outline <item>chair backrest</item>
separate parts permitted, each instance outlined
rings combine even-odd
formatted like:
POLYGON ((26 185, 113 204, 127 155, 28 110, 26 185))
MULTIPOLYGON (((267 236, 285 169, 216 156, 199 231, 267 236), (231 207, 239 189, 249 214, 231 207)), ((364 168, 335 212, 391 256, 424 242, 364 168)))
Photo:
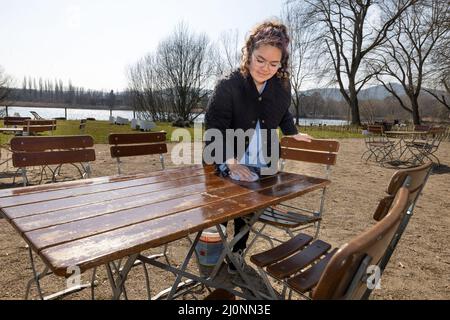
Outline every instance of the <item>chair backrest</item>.
POLYGON ((280 158, 285 159, 301 161, 329 165, 336 165, 337 153, 339 149, 339 142, 334 140, 328 140, 312 139, 311 142, 299 141, 296 140, 292 137, 283 137, 281 140, 281 147, 280 158))
POLYGON ((39 132, 52 131, 56 130, 56 120, 45 120, 39 119, 37 120, 26 120, 24 124, 24 132, 31 134, 37 133, 39 132))
POLYGON ((371 134, 380 135, 384 134, 384 126, 382 125, 368 125, 367 127, 367 131, 371 134))
POLYGON ((432 140, 433 145, 438 146, 445 136, 447 132, 447 128, 443 127, 432 127, 428 132, 432 140))
POLYGON ((391 207, 392 203, 397 192, 404 183, 407 177, 409 176, 411 180, 410 184, 407 187, 410 193, 408 201, 410 205, 415 205, 421 192, 424 187, 431 172, 433 163, 429 162, 418 167, 399 170, 394 173, 390 180, 387 190, 386 189, 387 196, 381 199, 373 216, 374 220, 379 221, 385 216, 391 207))
POLYGON ((14 167, 20 167, 49 165, 95 161, 95 150, 90 148, 94 145, 93 137, 87 135, 78 136, 59 136, 15 137, 11 139, 12 158, 14 167))
POLYGON ((431 126, 427 125, 414 125, 414 131, 421 131, 426 132, 430 130, 431 128, 431 126))
POLYGON ((88 119, 81 119, 80 122, 79 126, 79 130, 82 132, 84 132, 85 128, 86 128, 87 120, 88 119))
POLYGON ((312 299, 360 299, 364 297, 368 290, 368 283, 370 279, 363 281, 366 277, 368 269, 371 265, 374 270, 383 259, 386 251, 391 243, 402 220, 408 208, 409 189, 402 187, 397 193, 391 209, 387 215, 380 221, 342 246, 331 258, 322 274, 320 279, 312 294, 312 299))
POLYGON ((30 117, 5 117, 3 118, 4 122, 4 125, 7 126, 13 125, 16 126, 22 126, 26 124, 26 122, 24 121, 31 119, 30 117))
POLYGON ((124 157, 148 155, 159 154, 162 166, 164 170, 163 154, 167 153, 166 133, 162 131, 161 132, 143 133, 115 133, 109 135, 110 152, 112 158, 117 158, 118 162, 118 167, 119 175, 121 172, 119 158, 124 157))

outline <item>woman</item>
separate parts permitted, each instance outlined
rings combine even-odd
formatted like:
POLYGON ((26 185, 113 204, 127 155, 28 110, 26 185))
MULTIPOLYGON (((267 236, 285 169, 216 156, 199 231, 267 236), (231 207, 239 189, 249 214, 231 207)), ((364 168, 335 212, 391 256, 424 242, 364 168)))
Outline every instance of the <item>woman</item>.
MULTIPOLYGON (((274 164, 267 159, 272 155, 272 146, 274 142, 271 134, 266 132, 280 127, 284 135, 292 135, 296 140, 310 141, 310 136, 298 133, 289 109, 291 101, 291 94, 288 67, 289 55, 288 51, 289 39, 286 26, 273 20, 258 25, 252 30, 242 50, 241 65, 239 69, 218 82, 210 99, 206 116, 206 129, 218 129, 222 133, 223 145, 223 155, 221 159, 215 161, 218 172, 224 176, 229 175, 235 179, 243 181, 252 181, 256 180, 264 168, 274 164), (254 130, 251 139, 245 139, 245 153, 239 152, 234 140, 226 139, 226 129, 254 130)), ((248 237, 248 233, 233 246, 233 252, 238 253, 237 258, 241 261, 242 253, 245 249, 248 237)), ((245 224, 243 219, 239 218, 235 221, 235 236, 245 224)), ((234 265, 230 264, 228 270, 232 273, 236 272, 234 265)))

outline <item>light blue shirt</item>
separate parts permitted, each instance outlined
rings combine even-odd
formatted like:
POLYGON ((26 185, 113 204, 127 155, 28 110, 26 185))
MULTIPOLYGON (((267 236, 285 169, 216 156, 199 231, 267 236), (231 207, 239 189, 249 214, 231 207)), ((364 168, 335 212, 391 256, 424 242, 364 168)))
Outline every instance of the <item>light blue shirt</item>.
MULTIPOLYGON (((255 131, 253 136, 245 153, 242 158, 238 161, 240 164, 248 166, 254 174, 254 180, 257 180, 258 176, 256 175, 252 169, 259 168, 267 166, 263 156, 261 130, 260 121, 258 120, 256 124, 255 131)), ((222 164, 219 168, 222 172, 227 168, 226 164, 222 164)), ((265 88, 267 82, 265 82, 263 86, 259 92, 261 94, 265 88)), ((231 177, 236 180, 240 180, 240 177, 231 177)))
POLYGON ((260 167, 267 166, 263 156, 261 131, 260 122, 258 119, 256 126, 254 134, 245 153, 241 159, 240 159, 239 163, 248 166, 252 166, 262 168, 260 167))

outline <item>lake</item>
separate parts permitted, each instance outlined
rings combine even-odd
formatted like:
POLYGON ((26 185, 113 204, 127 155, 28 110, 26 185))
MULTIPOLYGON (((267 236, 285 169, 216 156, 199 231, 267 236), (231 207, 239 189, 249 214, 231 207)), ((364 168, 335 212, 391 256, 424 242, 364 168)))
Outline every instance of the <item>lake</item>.
MULTIPOLYGON (((8 106, 8 115, 12 116, 16 113, 23 117, 28 116, 32 117, 30 111, 36 111, 41 117, 49 119, 61 117, 65 117, 65 112, 64 108, 40 108, 20 107, 8 106)), ((71 109, 67 108, 67 120, 76 120, 88 118, 94 118, 97 120, 109 120, 110 114, 110 110, 86 109, 71 109)), ((336 126, 348 124, 347 120, 329 119, 301 118, 299 122, 301 126, 318 125, 331 125, 336 126)), ((115 117, 119 116, 123 118, 132 119, 133 117, 133 111, 123 110, 113 110, 111 114, 115 117)), ((202 114, 194 121, 200 123, 204 122, 204 115, 202 114)))

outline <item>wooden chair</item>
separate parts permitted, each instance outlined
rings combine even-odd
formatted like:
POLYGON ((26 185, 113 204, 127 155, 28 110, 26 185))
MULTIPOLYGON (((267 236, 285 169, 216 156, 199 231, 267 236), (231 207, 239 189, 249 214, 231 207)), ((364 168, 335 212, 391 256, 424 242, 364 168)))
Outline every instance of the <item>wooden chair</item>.
POLYGON ((392 153, 395 148, 395 143, 387 138, 384 133, 384 125, 368 125, 367 128, 368 134, 365 138, 365 143, 367 150, 361 155, 362 161, 367 154, 367 158, 365 160, 367 163, 373 156, 376 162, 382 163, 388 158, 392 158, 392 153))
MULTIPOLYGON (((121 133, 119 134, 113 133, 109 135, 109 140, 111 157, 117 159, 118 175, 122 174, 121 165, 121 158, 125 157, 149 155, 159 154, 161 164, 163 171, 165 168, 163 154, 167 153, 166 136, 166 132, 156 132, 152 133, 121 133)), ((162 257, 166 260, 167 264, 170 265, 170 263, 167 252, 168 248, 168 244, 163 245, 163 252, 148 256, 147 259, 156 259, 162 257)), ((148 295, 150 298, 150 287, 148 271, 144 262, 140 261, 142 264, 145 276, 148 295)), ((121 260, 116 262, 112 262, 113 267, 120 270, 121 260)))
MULTIPOLYGON (((27 171, 27 167, 37 166, 41 166, 41 179, 38 183, 42 182, 45 169, 48 168, 52 173, 52 182, 56 182, 56 176, 60 171, 62 165, 67 164, 73 165, 78 171, 81 178, 90 177, 91 170, 89 162, 95 161, 95 152, 93 148, 94 142, 92 136, 82 135, 78 136, 50 136, 18 137, 11 138, 11 145, 13 166, 18 168, 22 173, 24 187, 28 184, 27 171), (53 169, 49 166, 56 166, 53 169), (81 164, 78 167, 77 163, 81 164)), ((46 276, 51 274, 46 267, 43 271, 29 281, 26 290, 25 300, 29 296, 32 283, 36 283, 41 299, 44 299, 40 287, 40 280, 46 276)), ((72 292, 75 290, 67 289, 46 297, 46 299, 52 299, 72 292)), ((34 254, 29 246, 29 256, 30 262, 34 270, 34 254)), ((75 292, 85 288, 94 286, 93 280, 90 284, 81 284, 75 292)))
POLYGON ((15 137, 11 139, 11 145, 13 166, 22 172, 23 182, 24 186, 28 184, 27 171, 27 167, 38 166, 42 167, 40 184, 42 181, 45 168, 49 168, 52 173, 52 181, 56 181, 56 176, 63 164, 71 164, 77 168, 81 178, 89 177, 91 172, 89 162, 95 161, 95 152, 93 148, 93 138, 90 136, 40 136, 38 137, 15 137), (56 165, 56 168, 51 169, 50 165, 56 165), (80 162, 80 167, 75 164, 80 162))
POLYGON ((312 237, 305 234, 300 234, 277 247, 252 256, 251 260, 257 267, 264 280, 272 298, 278 298, 279 294, 275 292, 270 283, 268 275, 283 282, 283 290, 281 296, 285 296, 286 291, 295 292, 307 298, 320 299, 367 299, 374 287, 367 287, 365 279, 368 269, 376 271, 380 278, 405 229, 413 213, 414 207, 426 183, 431 171, 432 163, 428 163, 420 167, 397 171, 392 177, 387 191, 388 195, 381 200, 375 212, 374 217, 376 224, 350 241, 339 249, 333 249, 331 245, 321 240, 312 241, 312 237))
POLYGON ((84 134, 85 132, 86 127, 87 123, 87 119, 81 119, 80 122, 79 127, 80 133, 84 134))
POLYGON ((130 133, 116 134, 114 133, 109 135, 109 140, 111 156, 113 158, 117 158, 118 174, 122 174, 121 165, 121 158, 125 157, 160 154, 161 169, 165 169, 163 154, 167 153, 166 136, 166 132, 155 132, 153 133, 130 133))
MULTIPOLYGON (((260 217, 258 222, 262 223, 261 229, 252 228, 255 236, 247 247, 246 253, 250 249, 259 236, 270 242, 273 248, 273 241, 282 242, 281 240, 269 235, 267 232, 263 233, 266 227, 269 226, 284 230, 292 239, 295 233, 306 228, 315 227, 314 238, 318 235, 324 210, 324 204, 326 192, 326 188, 322 188, 321 193, 320 202, 317 208, 312 210, 309 208, 300 208, 283 203, 266 209, 260 217)), ((283 171, 286 160, 292 160, 321 165, 325 165, 326 170, 325 179, 329 179, 331 171, 331 166, 336 164, 337 157, 337 153, 339 149, 339 142, 332 140, 313 140, 309 142, 298 141, 291 137, 284 137, 281 139, 280 166, 280 170, 283 171)))

